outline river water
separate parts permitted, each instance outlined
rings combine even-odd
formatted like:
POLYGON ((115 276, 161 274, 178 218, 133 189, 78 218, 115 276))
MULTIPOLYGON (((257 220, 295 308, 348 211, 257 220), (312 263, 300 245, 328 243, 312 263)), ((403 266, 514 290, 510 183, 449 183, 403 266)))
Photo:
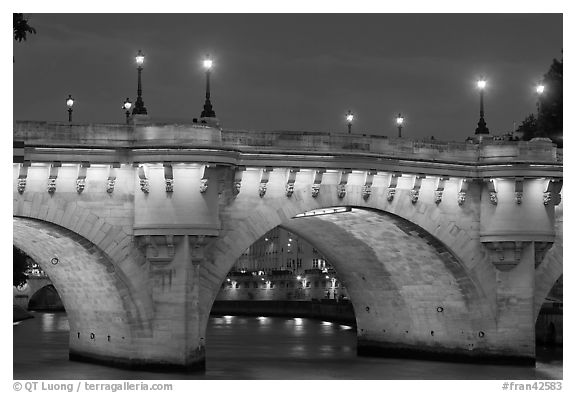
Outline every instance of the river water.
POLYGON ((425 379, 442 380, 465 379, 562 379, 562 349, 540 350, 536 368, 498 365, 486 365, 415 360, 360 357, 356 356, 356 332, 352 327, 335 323, 303 318, 257 317, 226 316, 222 317, 211 317, 208 325, 206 345, 206 372, 191 374, 158 373, 126 370, 68 360, 68 338, 69 324, 65 313, 45 313, 35 312, 35 318, 16 323, 13 328, 14 343, 13 376, 17 380, 66 379, 112 380, 119 379, 304 379, 391 379, 402 380, 425 379))

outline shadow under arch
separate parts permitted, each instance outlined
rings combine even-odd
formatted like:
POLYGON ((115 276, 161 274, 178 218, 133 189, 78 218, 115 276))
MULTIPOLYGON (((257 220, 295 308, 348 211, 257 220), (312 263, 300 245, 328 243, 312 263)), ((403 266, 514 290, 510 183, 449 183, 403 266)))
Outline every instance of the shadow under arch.
POLYGON ((541 263, 537 266, 535 274, 534 312, 534 322, 536 323, 539 314, 547 296, 556 282, 563 274, 563 203, 555 207, 555 213, 556 221, 555 226, 556 234, 553 245, 546 253, 541 263))
POLYGON ((113 345, 118 346, 118 341, 123 341, 129 345, 134 331, 147 332, 149 328, 136 299, 133 298, 129 280, 98 247, 78 234, 55 224, 33 218, 13 217, 13 245, 22 250, 34 260, 50 278, 61 298, 70 322, 70 356, 81 353, 87 348, 96 353, 101 352, 102 356, 110 356, 110 352, 114 353, 113 345), (110 345, 94 345, 96 337, 101 343, 106 336, 110 345))
MULTIPOLYGON (((444 340, 446 352, 465 352, 482 346, 477 334, 493 330, 495 321, 481 288, 461 261, 440 241, 418 225, 388 212, 364 208, 354 208, 351 212, 300 218, 286 217, 279 223, 281 215, 268 217, 266 223, 256 231, 243 225, 251 226, 250 221, 240 221, 234 232, 214 241, 211 251, 214 263, 203 267, 203 278, 210 278, 216 283, 211 301, 206 303, 211 307, 226 274, 243 251, 267 232, 278 225, 299 235, 324 254, 334 267, 347 289, 355 310, 358 329, 359 346, 385 342, 389 350, 401 342, 398 348, 420 350, 427 348, 431 351, 438 352, 439 342, 444 340), (242 234, 239 239, 229 239, 232 234, 242 234), (219 268, 218 274, 214 267, 219 268)), ((203 311, 208 315, 210 308, 203 311)))

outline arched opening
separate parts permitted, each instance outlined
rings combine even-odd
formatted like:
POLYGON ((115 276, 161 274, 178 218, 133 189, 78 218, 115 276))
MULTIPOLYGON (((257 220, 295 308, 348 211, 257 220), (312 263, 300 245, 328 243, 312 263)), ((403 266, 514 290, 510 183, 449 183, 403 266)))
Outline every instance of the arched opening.
POLYGON ((219 291, 211 311, 212 315, 241 315, 307 317, 355 324, 354 312, 348 296, 347 290, 340 279, 337 271, 327 258, 304 238, 282 227, 276 227, 261 237, 242 253, 227 275, 219 291))
POLYGON ((65 311, 65 309, 61 299, 53 284, 48 284, 35 292, 30 298, 28 304, 28 310, 37 311, 65 311))
MULTIPOLYGON (((486 345, 487 337, 495 329, 490 307, 473 275, 451 250, 438 239, 417 224, 385 211, 348 206, 333 214, 305 214, 299 212, 283 219, 280 227, 306 240, 330 261, 347 291, 353 305, 358 332, 358 347, 361 354, 381 352, 400 356, 409 354, 441 356, 468 356, 482 350, 486 345)), ((240 239, 224 236, 216 240, 212 248, 215 263, 201 271, 204 277, 214 280, 218 276, 213 300, 225 282, 226 274, 247 246, 242 249, 237 246, 260 238, 277 223, 271 218, 261 231, 248 230, 240 220, 233 234, 240 234, 240 239)))
POLYGON ((139 309, 131 294, 129 281, 120 269, 95 245, 81 236, 63 227, 43 221, 29 218, 13 217, 13 242, 16 247, 32 258, 49 277, 53 285, 44 288, 31 299, 31 306, 46 305, 48 298, 55 301, 57 292, 66 311, 69 322, 69 352, 71 358, 82 358, 86 352, 94 358, 112 358, 131 346, 133 327, 142 326, 139 309))
POLYGON ((553 347, 562 345, 563 341, 563 276, 561 276, 554 284, 545 299, 538 313, 536 323, 536 342, 541 345, 553 347))

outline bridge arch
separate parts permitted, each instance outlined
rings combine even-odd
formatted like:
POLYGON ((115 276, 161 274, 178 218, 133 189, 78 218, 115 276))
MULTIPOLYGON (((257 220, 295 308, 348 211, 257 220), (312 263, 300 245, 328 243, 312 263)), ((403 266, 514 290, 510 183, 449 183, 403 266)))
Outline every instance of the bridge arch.
POLYGON ((94 357, 111 358, 128 350, 132 350, 135 331, 144 333, 149 329, 141 301, 135 297, 130 280, 125 275, 96 245, 77 234, 60 226, 44 221, 29 218, 13 217, 13 238, 14 246, 22 250, 34 260, 50 278, 61 298, 70 322, 70 356, 82 356, 84 352, 88 352, 94 357))
POLYGON ((209 251, 211 264, 201 265, 202 283, 210 283, 206 296, 212 297, 199 302, 207 308, 200 311, 206 321, 221 284, 231 267, 244 250, 278 224, 298 234, 322 252, 333 264, 347 288, 356 311, 360 344, 385 341, 392 345, 399 337, 405 344, 402 349, 420 349, 424 346, 436 346, 436 340, 442 336, 452 342, 445 347, 462 353, 489 345, 484 335, 495 330, 495 318, 489 299, 480 283, 482 275, 493 275, 490 263, 478 264, 485 256, 478 241, 474 242, 475 228, 465 228, 461 222, 451 219, 449 208, 441 209, 431 201, 422 207, 414 206, 409 199, 408 192, 399 189, 393 202, 388 202, 385 197, 373 195, 367 202, 362 198, 361 187, 349 187, 345 198, 337 198, 335 187, 325 186, 318 198, 314 198, 304 189, 289 199, 284 196, 259 198, 248 195, 231 203, 225 212, 225 227, 221 236, 213 242, 209 251), (292 218, 301 213, 335 206, 352 206, 354 211, 321 217, 292 218), (407 250, 404 255, 385 254, 385 235, 401 242, 398 248, 407 250), (418 255, 428 261, 430 265, 414 263, 414 257, 418 255), (353 255, 362 255, 363 263, 350 264, 353 255), (337 247, 343 244, 353 244, 354 252, 346 252, 346 247, 337 247), (379 290, 375 291, 366 290, 371 286, 379 290), (413 287, 408 289, 412 275, 413 287), (411 267, 401 266, 408 261, 411 267), (457 254, 452 249, 464 250, 457 254), (353 228, 360 231, 355 236, 353 228))
POLYGON ((27 309, 30 310, 61 310, 63 306, 61 299, 56 289, 52 283, 47 282, 46 284, 31 293, 29 297, 27 309))
POLYGON ((101 201, 102 195, 109 195, 104 191, 99 195, 83 196, 79 198, 77 194, 62 192, 54 196, 46 192, 35 191, 36 183, 31 191, 24 193, 22 197, 14 200, 13 209, 13 216, 17 219, 27 219, 53 225, 66 231, 73 238, 82 244, 90 243, 103 254, 116 271, 124 275, 124 280, 137 302, 139 311, 143 319, 150 319, 153 315, 153 305, 147 286, 141 284, 148 281, 147 272, 142 267, 145 262, 144 255, 133 245, 132 226, 132 217, 117 218, 126 209, 122 207, 126 202, 127 196, 121 194, 109 197, 116 215, 110 218, 112 207, 102 206, 101 201))
MULTIPOLYGON (((492 265, 487 262, 487 253, 479 241, 479 226, 477 221, 480 193, 470 190, 469 198, 463 206, 458 205, 456 198, 445 197, 441 204, 436 204, 431 197, 427 200, 423 198, 416 204, 410 202, 409 194, 410 190, 398 189, 392 201, 387 201, 384 188, 374 188, 371 197, 365 201, 362 194, 362 187, 354 185, 348 186, 346 195, 342 198, 337 197, 336 185, 322 185, 318 198, 312 198, 309 186, 297 184, 291 198, 285 197, 284 188, 270 189, 263 198, 259 198, 256 190, 244 190, 220 213, 222 225, 221 233, 212 246, 213 260, 222 257, 222 262, 211 264, 205 273, 204 278, 211 282, 216 276, 215 291, 240 254, 268 231, 286 222, 297 215, 308 211, 339 206, 348 206, 390 213, 416 225, 421 228, 439 241, 458 258, 477 283, 482 283, 485 295, 490 297, 495 274, 492 265)), ((450 192, 448 184, 446 193, 450 192)), ((472 184, 471 189, 476 186, 472 184)))
POLYGON ((534 311, 534 321, 536 321, 546 297, 555 283, 563 275, 563 203, 555 207, 555 215, 556 219, 555 226, 556 234, 554 243, 550 249, 546 253, 541 263, 537 266, 535 276, 534 311))

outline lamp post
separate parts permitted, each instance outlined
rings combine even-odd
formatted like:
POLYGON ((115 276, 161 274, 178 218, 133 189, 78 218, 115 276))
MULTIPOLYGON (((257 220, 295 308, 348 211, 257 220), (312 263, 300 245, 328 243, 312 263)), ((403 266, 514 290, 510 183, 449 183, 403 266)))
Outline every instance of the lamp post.
POLYGON ((206 71, 206 84, 205 103, 202 111, 200 117, 203 118, 215 118, 216 116, 211 104, 210 99, 210 71, 213 65, 213 61, 210 58, 208 54, 203 61, 203 66, 206 71))
POLYGON ((135 57, 136 65, 137 63, 138 77, 137 97, 132 113, 134 115, 147 115, 147 110, 144 105, 142 98, 142 91, 141 74, 143 69, 143 65, 145 57, 140 49, 135 57))
POLYGON ((126 120, 126 124, 129 124, 130 108, 132 107, 132 103, 130 101, 127 97, 123 104, 122 108, 125 110, 126 120))
POLYGON ((348 112, 346 116, 346 118, 348 129, 348 133, 351 134, 352 125, 354 118, 354 114, 350 111, 352 110, 348 110, 348 112))
POLYGON ((543 83, 539 83, 536 87, 535 90, 538 96, 537 103, 537 118, 536 120, 538 132, 542 132, 544 128, 544 121, 541 111, 542 113, 541 107, 542 109, 541 102, 542 98, 545 92, 545 86, 543 83))
POLYGON ((479 88, 480 92, 480 120, 479 118, 478 126, 475 131, 475 134, 489 134, 489 130, 486 126, 486 123, 484 119, 484 100, 483 102, 484 94, 484 90, 486 86, 486 81, 483 77, 481 79, 477 81, 477 87, 479 88))
POLYGON ((396 123, 398 128, 398 137, 401 138, 402 136, 401 131, 402 133, 402 128, 404 120, 404 119, 401 114, 402 113, 399 113, 396 119, 396 123))
POLYGON ((538 96, 537 106, 537 110, 538 118, 540 115, 540 109, 541 107, 540 102, 541 98, 545 91, 545 85, 544 85, 541 83, 539 83, 536 87, 535 89, 538 96))
POLYGON ((72 115, 73 109, 72 109, 74 102, 74 100, 70 94, 66 100, 66 104, 68 108, 68 121, 71 122, 72 122, 72 115))

